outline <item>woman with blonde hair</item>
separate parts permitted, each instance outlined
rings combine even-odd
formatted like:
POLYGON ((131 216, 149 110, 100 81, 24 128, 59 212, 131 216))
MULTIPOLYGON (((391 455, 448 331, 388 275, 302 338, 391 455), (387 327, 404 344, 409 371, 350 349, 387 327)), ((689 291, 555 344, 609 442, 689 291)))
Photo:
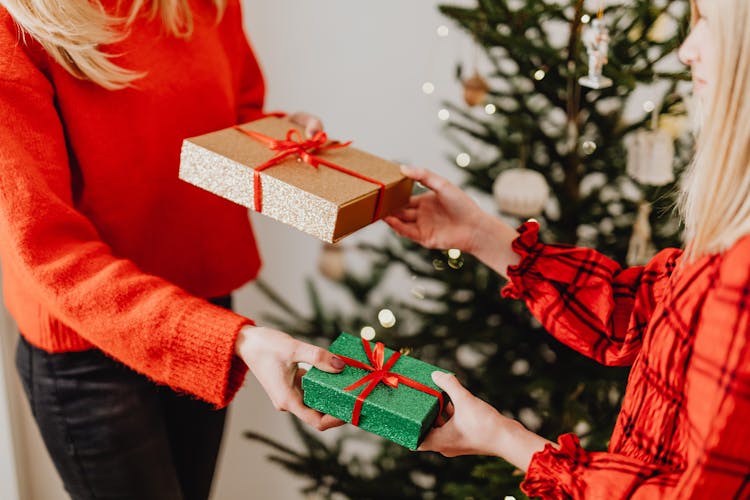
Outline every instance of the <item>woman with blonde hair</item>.
MULTIPOLYGON (((22 334, 17 353, 17 366, 37 424, 68 493, 75 499, 207 499, 223 429, 226 406, 242 384, 249 366, 278 410, 287 410, 320 430, 340 423, 303 406, 296 362, 304 361, 336 373, 345 364, 327 352, 275 330, 255 326, 251 320, 231 312, 231 292, 257 275, 260 261, 246 210, 177 180, 181 139, 263 117, 264 84, 260 70, 243 31, 239 0, 0 0, 0 250, 5 301, 22 334)), ((322 127, 318 119, 300 112, 291 117, 311 134, 322 127)))
POLYGON ((750 312, 750 120, 750 4, 745 0, 698 0, 693 3, 693 30, 680 49, 681 60, 692 68, 695 96, 702 102, 703 116, 695 158, 682 188, 681 207, 687 235, 685 250, 667 249, 655 256, 646 266, 626 269, 593 250, 542 244, 537 237, 539 225, 530 220, 517 231, 485 213, 454 185, 423 169, 404 170, 433 191, 413 198, 409 206, 387 220, 395 231, 431 248, 457 248, 470 252, 511 281, 503 291, 505 296, 523 300, 551 334, 576 350, 606 365, 632 367, 624 400, 607 452, 584 451, 575 435, 565 434, 554 445, 470 394, 454 377, 436 372, 433 380, 448 392, 454 405, 452 419, 430 433, 421 448, 447 455, 482 454, 500 456, 527 473, 521 488, 530 496, 557 499, 750 498, 750 312))

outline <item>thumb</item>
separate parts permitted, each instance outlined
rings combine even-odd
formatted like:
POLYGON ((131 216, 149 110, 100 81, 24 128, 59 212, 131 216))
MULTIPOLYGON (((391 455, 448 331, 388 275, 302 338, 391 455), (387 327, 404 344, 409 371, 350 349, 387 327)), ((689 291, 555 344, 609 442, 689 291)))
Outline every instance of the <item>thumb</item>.
POLYGON ((306 136, 309 138, 313 137, 317 133, 323 131, 323 125, 320 119, 314 117, 310 117, 306 124, 306 136))
POLYGON ((429 189, 441 195, 451 185, 448 180, 426 169, 404 165, 401 165, 401 173, 406 176, 421 183, 429 189))
POLYGON ((319 347, 310 344, 299 342, 294 352, 294 362, 301 362, 311 364, 317 368, 327 372, 336 373, 342 371, 345 366, 345 362, 328 351, 319 347))
POLYGON ((459 401, 466 396, 468 392, 457 379, 455 375, 439 371, 433 371, 431 375, 435 384, 446 392, 452 401, 456 402, 459 401))

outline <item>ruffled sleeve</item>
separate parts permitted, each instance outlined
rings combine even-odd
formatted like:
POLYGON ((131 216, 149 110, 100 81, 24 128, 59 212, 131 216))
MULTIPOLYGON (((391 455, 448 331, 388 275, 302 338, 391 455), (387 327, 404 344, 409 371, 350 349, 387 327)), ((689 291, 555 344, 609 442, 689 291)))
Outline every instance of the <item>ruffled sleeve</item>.
POLYGON ((504 297, 524 300, 532 313, 552 335, 572 348, 602 363, 610 365, 630 365, 640 350, 643 331, 666 285, 681 251, 677 249, 668 249, 659 253, 645 266, 622 269, 618 263, 593 249, 561 245, 545 244, 539 240, 539 223, 529 220, 518 229, 520 235, 512 243, 513 250, 521 256, 520 263, 508 268, 509 284, 501 291, 504 297))
POLYGON ((548 443, 543 451, 537 452, 533 457, 521 488, 530 498, 540 498, 545 500, 594 499, 622 500, 635 498, 646 499, 673 497, 682 473, 663 466, 645 463, 627 456, 602 452, 589 452, 581 448, 578 437, 572 434, 566 434, 559 437, 557 446, 548 443))

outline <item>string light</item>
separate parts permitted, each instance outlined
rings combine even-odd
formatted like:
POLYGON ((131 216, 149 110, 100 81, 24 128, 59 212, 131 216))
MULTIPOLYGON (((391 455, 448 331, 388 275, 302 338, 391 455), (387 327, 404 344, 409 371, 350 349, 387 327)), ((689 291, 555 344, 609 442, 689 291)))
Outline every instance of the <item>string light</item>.
POLYGON ((656 107, 655 103, 650 100, 644 101, 643 108, 645 112, 650 113, 654 111, 656 107))
POLYGON ((589 155, 593 154, 596 150, 597 146, 595 142, 590 140, 588 140, 582 143, 582 150, 584 154, 589 155))
POLYGON ((538 69, 534 74, 534 79, 538 81, 540 81, 545 78, 546 74, 546 72, 542 69, 538 69))
POLYGON ((385 328, 390 328, 394 326, 396 322, 396 318, 394 314, 391 310, 387 309, 382 309, 378 314, 378 320, 381 325, 385 328))
POLYGON ((591 20, 591 19, 590 15, 586 14, 583 14, 581 18, 581 22, 584 24, 588 24, 591 20))
POLYGON ((429 82, 425 82, 422 86, 422 90, 424 94, 428 95, 432 94, 435 90, 435 87, 433 83, 429 82))
POLYGON ((468 166, 471 162, 471 158, 469 154, 465 153, 461 153, 457 155, 456 159, 456 163, 458 166, 463 168, 468 166))
POLYGON ((459 249, 449 249, 447 253, 448 257, 455 260, 460 258, 462 253, 459 249))
POLYGON ((437 29, 437 35, 441 37, 446 37, 448 36, 450 31, 448 27, 444 25, 440 25, 437 29))
POLYGON ((484 109, 486 113, 486 114, 491 115, 495 113, 496 113, 497 109, 495 105, 491 103, 490 103, 486 105, 484 109))
POLYGON ((376 333, 375 329, 371 326, 366 326, 361 329, 360 334, 361 338, 362 338, 368 341, 372 341, 375 337, 376 333))
POLYGON ((447 121, 450 117, 450 112, 446 109, 443 108, 438 111, 438 118, 443 121, 447 121))

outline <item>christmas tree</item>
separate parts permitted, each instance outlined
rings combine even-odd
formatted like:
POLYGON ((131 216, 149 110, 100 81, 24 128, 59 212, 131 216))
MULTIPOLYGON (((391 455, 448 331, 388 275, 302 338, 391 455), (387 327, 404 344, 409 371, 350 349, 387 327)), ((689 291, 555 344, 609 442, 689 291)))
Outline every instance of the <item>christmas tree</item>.
MULTIPOLYGON (((450 155, 466 175, 465 187, 478 197, 494 195, 503 216, 518 222, 532 214, 541 223, 545 241, 592 246, 625 265, 645 261, 658 247, 679 246, 680 227, 673 214, 673 171, 677 176, 688 160, 692 145, 677 129, 687 110, 678 91, 689 76, 674 56, 687 27, 688 7, 686 0, 633 0, 592 6, 599 11, 586 12, 583 0, 479 0, 475 7, 441 6, 442 12, 469 33, 493 67, 485 75, 456 69, 466 91, 463 104, 447 103, 453 118, 447 132, 456 148, 450 155), (585 38, 594 25, 604 25, 609 31, 600 89, 579 84, 597 61, 585 38), (644 85, 650 89, 649 100, 638 96, 644 85)), ((311 280, 308 286, 313 315, 304 315, 265 285, 260 285, 284 313, 268 318, 282 330, 325 346, 342 331, 376 333, 378 340, 391 347, 407 349, 418 358, 455 372, 470 391, 549 439, 574 430, 588 449, 605 449, 620 405, 628 370, 601 366, 560 344, 543 331, 521 302, 501 299, 499 292, 505 281, 472 258, 456 250, 430 251, 393 236, 381 244, 360 244, 357 250, 367 256, 370 273, 335 276, 336 282, 356 307, 341 307, 325 302, 311 280), (410 293, 388 290, 387 277, 406 270, 412 281, 410 293)), ((501 459, 473 456, 449 459, 430 453, 414 453, 380 439, 346 428, 332 443, 294 421, 304 446, 301 453, 254 433, 247 436, 271 446, 271 460, 310 481, 304 492, 316 498, 482 498, 524 497, 517 488, 523 475, 501 459), (351 449, 365 446, 368 456, 352 456, 351 449)))

